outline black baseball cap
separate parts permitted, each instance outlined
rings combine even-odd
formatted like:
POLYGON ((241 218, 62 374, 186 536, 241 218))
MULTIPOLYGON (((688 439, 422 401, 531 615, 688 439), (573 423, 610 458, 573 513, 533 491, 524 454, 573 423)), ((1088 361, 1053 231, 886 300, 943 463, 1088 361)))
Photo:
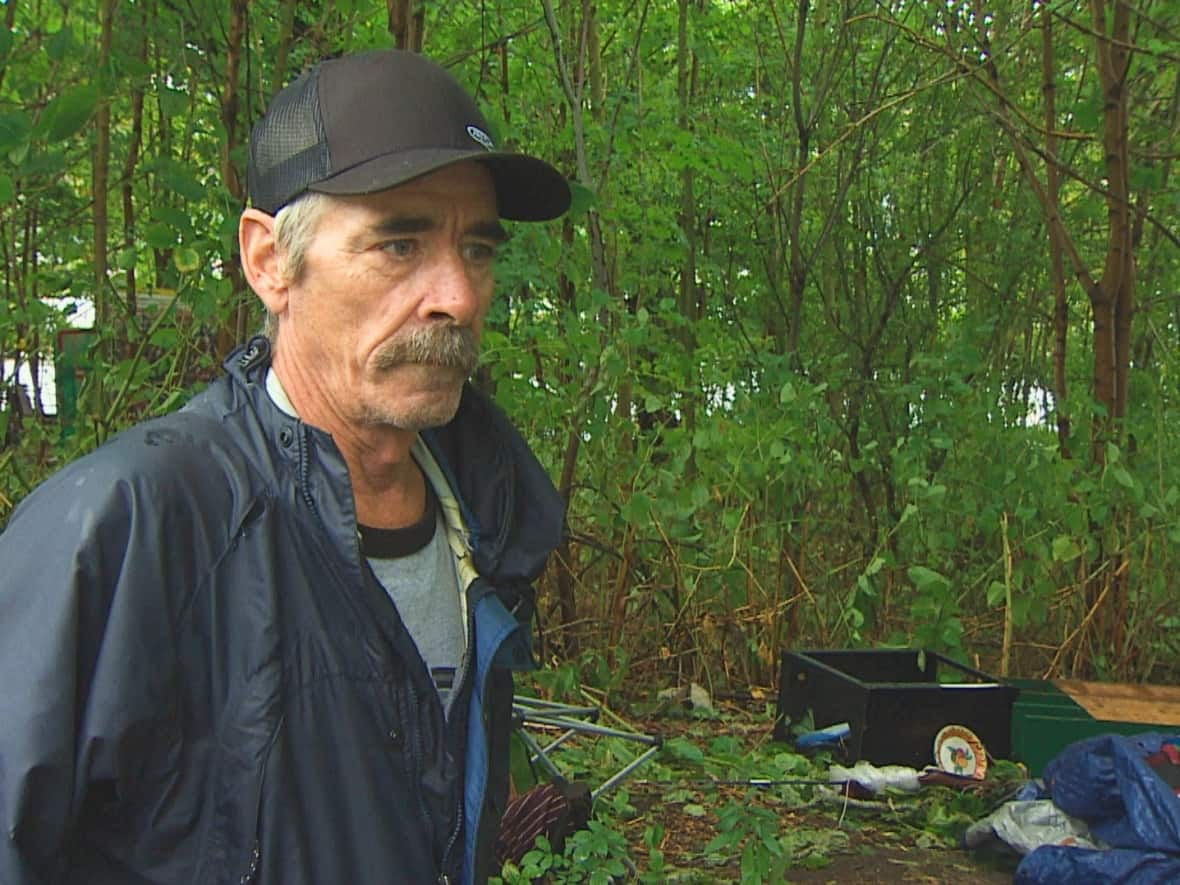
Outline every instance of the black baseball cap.
POLYGON ((455 163, 476 159, 491 169, 501 218, 536 222, 558 217, 570 207, 571 193, 565 178, 547 162, 531 156, 497 150, 489 134, 489 126, 472 98, 445 68, 419 54, 398 50, 379 50, 320 62, 278 93, 251 133, 247 183, 252 206, 272 215, 306 190, 342 195, 371 193, 384 190, 455 163))

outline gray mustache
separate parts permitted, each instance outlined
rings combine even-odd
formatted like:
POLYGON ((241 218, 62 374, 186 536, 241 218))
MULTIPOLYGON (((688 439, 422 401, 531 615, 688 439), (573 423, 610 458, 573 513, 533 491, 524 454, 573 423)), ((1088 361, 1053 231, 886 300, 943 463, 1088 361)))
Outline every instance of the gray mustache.
POLYGON ((478 337, 470 328, 441 324, 416 328, 400 332, 381 346, 374 354, 373 361, 378 368, 387 369, 406 364, 422 364, 457 369, 469 375, 478 365, 480 353, 478 337))

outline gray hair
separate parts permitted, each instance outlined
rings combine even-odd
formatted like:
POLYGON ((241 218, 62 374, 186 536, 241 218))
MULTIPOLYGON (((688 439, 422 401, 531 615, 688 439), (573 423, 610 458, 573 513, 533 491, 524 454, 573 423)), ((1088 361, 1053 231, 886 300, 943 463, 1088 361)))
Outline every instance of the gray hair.
MULTIPOLYGON (((307 250, 315 234, 322 216, 332 197, 308 190, 280 209, 276 215, 273 230, 280 275, 286 283, 296 282, 302 274, 307 250)), ((268 309, 264 321, 263 334, 273 343, 277 334, 277 318, 268 309)))

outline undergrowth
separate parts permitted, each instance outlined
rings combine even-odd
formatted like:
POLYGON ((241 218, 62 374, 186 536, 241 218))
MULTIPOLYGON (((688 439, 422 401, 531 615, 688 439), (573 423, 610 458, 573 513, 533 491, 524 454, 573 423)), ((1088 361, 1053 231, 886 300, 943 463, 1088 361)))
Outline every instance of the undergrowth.
MULTIPOLYGON (((512 885, 527 883, 698 883, 726 881, 749 883, 790 881, 791 871, 825 868, 836 856, 849 851, 852 834, 870 831, 883 840, 920 848, 951 848, 957 846, 966 827, 1005 801, 1025 776, 1016 764, 993 763, 986 781, 969 791, 927 786, 917 794, 890 793, 876 802, 842 802, 838 791, 827 784, 831 754, 806 757, 771 739, 774 715, 769 706, 753 714, 740 710, 665 718, 647 716, 641 730, 666 734, 661 753, 596 802, 588 828, 571 834, 560 852, 543 836, 518 864, 507 863, 494 883, 512 885)), ((645 749, 624 741, 580 736, 564 743, 550 756, 562 771, 596 787, 645 749)), ((515 773, 517 783, 526 788, 533 772, 515 773)))

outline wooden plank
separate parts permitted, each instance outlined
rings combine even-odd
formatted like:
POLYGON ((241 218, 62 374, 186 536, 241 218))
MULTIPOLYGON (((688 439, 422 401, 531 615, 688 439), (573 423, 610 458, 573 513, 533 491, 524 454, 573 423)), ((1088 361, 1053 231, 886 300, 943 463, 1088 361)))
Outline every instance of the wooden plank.
POLYGON ((1180 727, 1180 687, 1138 684, 1103 683, 1061 679, 1053 682, 1096 720, 1112 722, 1140 723, 1146 725, 1180 727))

